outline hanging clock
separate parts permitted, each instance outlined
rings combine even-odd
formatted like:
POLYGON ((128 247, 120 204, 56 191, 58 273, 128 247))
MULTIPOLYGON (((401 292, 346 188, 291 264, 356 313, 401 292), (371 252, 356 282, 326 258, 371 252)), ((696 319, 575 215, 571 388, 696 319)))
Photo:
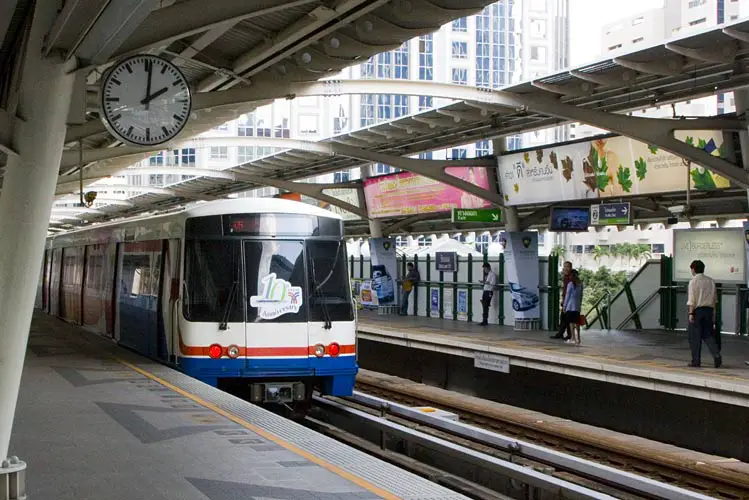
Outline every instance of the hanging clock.
POLYGON ((108 71, 102 81, 100 93, 101 118, 109 132, 122 141, 138 146, 153 146, 167 142, 175 138, 185 126, 190 115, 192 103, 188 82, 180 70, 172 63, 158 56, 144 54, 129 57, 118 62, 108 71))

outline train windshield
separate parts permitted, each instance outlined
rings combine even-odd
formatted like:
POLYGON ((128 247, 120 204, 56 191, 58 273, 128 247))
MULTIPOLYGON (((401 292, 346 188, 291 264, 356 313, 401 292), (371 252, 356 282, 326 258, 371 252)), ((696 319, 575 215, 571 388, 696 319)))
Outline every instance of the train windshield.
POLYGON ((310 321, 353 321, 353 311, 350 287, 347 272, 347 265, 345 246, 344 241, 307 240, 307 252, 309 283, 309 307, 310 321))
POLYGON ((183 313, 186 320, 194 322, 274 322, 278 323, 352 321, 354 316, 348 275, 345 244, 340 240, 291 240, 187 239, 186 244, 185 269, 185 284, 183 298, 183 313))

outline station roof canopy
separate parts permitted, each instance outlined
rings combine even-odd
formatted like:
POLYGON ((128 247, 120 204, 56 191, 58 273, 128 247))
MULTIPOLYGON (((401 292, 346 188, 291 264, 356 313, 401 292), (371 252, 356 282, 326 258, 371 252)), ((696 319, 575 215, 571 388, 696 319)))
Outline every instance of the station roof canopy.
MULTIPOLYGON (((104 67, 117 56, 147 50, 170 58, 183 69, 198 93, 211 92, 219 104, 199 110, 183 135, 187 139, 277 98, 305 94, 303 86, 336 74, 341 68, 358 63, 375 54, 398 47, 406 40, 433 31, 450 20, 477 12, 491 0, 410 0, 403 2, 368 0, 329 1, 295 0, 277 1, 215 0, 207 10, 202 0, 162 1, 159 8, 151 10, 152 2, 128 0, 134 13, 105 44, 82 43, 65 46, 66 41, 102 35, 95 29, 75 37, 70 30, 85 25, 85 13, 75 8, 92 2, 66 2, 78 17, 76 22, 61 22, 60 49, 73 51, 91 69, 85 74, 92 94, 104 67), (252 90, 238 94, 235 89, 269 88, 277 87, 277 95, 262 90, 262 100, 251 100, 252 90), (304 63, 303 53, 311 54, 314 64, 304 63), (236 100, 219 97, 231 89, 236 100)), ((537 98, 612 113, 623 113, 738 89, 749 85, 749 20, 700 31, 631 52, 611 53, 599 61, 500 89, 502 93, 530 102, 537 98)), ((453 104, 327 139, 322 142, 344 144, 399 157, 538 129, 572 121, 559 113, 539 112, 531 106, 505 106, 492 103, 490 92, 454 86, 453 104)), ((211 199, 254 188, 261 184, 233 179, 232 172, 292 181, 368 163, 358 159, 296 148, 229 169, 226 176, 200 177, 129 199, 129 204, 110 205, 85 218, 90 222, 158 210, 166 210, 196 199, 211 199)), ((79 138, 87 152, 122 147, 123 158, 109 152, 104 160, 86 163, 84 177, 88 183, 124 168, 153 152, 138 153, 115 142, 104 130, 95 108, 89 108, 82 124, 69 127, 67 147, 74 153, 79 138)), ((356 93, 405 93, 451 97, 445 85, 405 82, 403 91, 393 92, 393 82, 369 82, 356 93)), ((74 193, 78 177, 78 166, 62 163, 58 195, 74 193)), ((743 190, 723 192, 722 212, 745 213, 746 197, 743 190)), ((640 200, 656 219, 665 214, 664 204, 681 202, 678 195, 640 200)), ((450 229, 449 221, 417 220, 407 228, 430 230, 450 229)), ((13 32, 20 32, 16 14, 5 32, 0 62, 13 32)), ((351 230, 365 232, 366 221, 351 221, 351 230)), ((524 207, 524 214, 541 214, 541 207, 524 207)), ((17 14, 29 2, 14 0, 17 14)), ((699 203, 700 195, 692 194, 692 202, 699 203)))

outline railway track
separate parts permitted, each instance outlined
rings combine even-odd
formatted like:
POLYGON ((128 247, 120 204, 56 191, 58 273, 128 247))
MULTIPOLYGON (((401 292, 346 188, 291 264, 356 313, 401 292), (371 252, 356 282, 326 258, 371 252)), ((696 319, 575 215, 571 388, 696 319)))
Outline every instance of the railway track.
POLYGON ((702 473, 650 456, 644 458, 635 450, 624 452, 521 426, 513 422, 504 421, 495 414, 483 414, 474 407, 467 408, 432 400, 414 392, 407 383, 384 387, 376 378, 364 374, 357 382, 359 390, 351 399, 317 398, 315 402, 319 417, 309 419, 320 430, 338 438, 345 435, 351 444, 378 454, 383 458, 475 498, 691 498, 749 499, 749 486, 741 476, 720 477, 708 470, 702 473), (459 421, 440 418, 412 408, 416 406, 430 406, 453 412, 459 416, 459 421), (476 480, 476 467, 484 473, 484 480, 476 480), (507 480, 487 479, 487 472, 507 480), (446 460, 454 463, 445 467, 446 460))

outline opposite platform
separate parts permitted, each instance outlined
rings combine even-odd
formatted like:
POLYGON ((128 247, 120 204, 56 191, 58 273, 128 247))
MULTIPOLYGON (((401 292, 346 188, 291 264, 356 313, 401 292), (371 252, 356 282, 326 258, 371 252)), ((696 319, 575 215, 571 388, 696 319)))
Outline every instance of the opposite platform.
POLYGON ((28 462, 27 487, 31 498, 60 500, 88 498, 135 499, 223 500, 257 498, 316 500, 379 498, 396 499, 460 499, 464 497, 216 389, 159 364, 148 361, 97 336, 37 312, 32 326, 11 444, 11 453, 28 462))
POLYGON ((744 362, 749 359, 749 339, 723 335, 723 366, 719 369, 712 368, 713 361, 706 347, 703 348, 703 368, 690 368, 686 366, 691 358, 686 334, 678 332, 591 330, 581 332, 582 345, 578 346, 549 338, 553 331, 516 331, 512 328, 493 325, 486 327, 459 321, 409 316, 378 315, 369 311, 359 311, 359 338, 476 359, 476 352, 497 356, 496 364, 507 363, 508 370, 513 366, 559 373, 567 375, 742 406, 749 407, 749 367, 744 362))

